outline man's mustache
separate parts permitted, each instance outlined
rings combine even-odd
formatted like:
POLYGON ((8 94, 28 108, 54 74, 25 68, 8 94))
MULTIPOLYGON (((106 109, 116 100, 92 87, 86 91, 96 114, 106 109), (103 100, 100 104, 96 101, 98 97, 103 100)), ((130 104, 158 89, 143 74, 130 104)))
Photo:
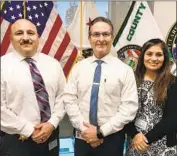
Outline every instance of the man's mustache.
POLYGON ((21 40, 20 44, 22 45, 27 44, 32 44, 32 41, 28 40, 21 40))

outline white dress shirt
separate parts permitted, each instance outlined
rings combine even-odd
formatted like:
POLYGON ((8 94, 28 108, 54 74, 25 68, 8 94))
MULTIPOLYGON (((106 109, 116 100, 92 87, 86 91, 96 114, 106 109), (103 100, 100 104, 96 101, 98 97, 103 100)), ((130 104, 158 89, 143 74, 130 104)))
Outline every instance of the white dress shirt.
MULTIPOLYGON (((1 130, 7 133, 12 134, 18 134, 23 135, 28 137, 32 134, 35 125, 40 123, 40 113, 39 106, 37 102, 31 75, 29 68, 29 65, 20 54, 16 52, 13 52, 1 57, 1 130)), ((36 53, 32 58, 34 59, 35 63, 41 74, 45 84, 46 89, 49 95, 49 102, 51 110, 51 117, 48 122, 50 122, 55 128, 58 126, 59 122, 63 117, 65 113, 63 103, 61 98, 66 81, 64 76, 63 71, 58 61, 53 58, 42 53, 36 53)))
MULTIPOLYGON (((102 132, 104 136, 114 133, 122 129, 124 125, 133 120, 136 114, 138 107, 138 100, 136 83, 133 71, 130 67, 119 60, 118 58, 114 57, 110 54, 101 59, 105 62, 102 64, 102 68, 100 84, 98 99, 98 110, 97 114, 98 118, 98 123, 102 132)), ((64 90, 64 95, 63 99, 66 111, 68 114, 72 123, 75 128, 81 130, 81 131, 85 129, 83 122, 89 123, 89 119, 90 99, 93 80, 95 69, 97 65, 95 55, 77 63, 73 68, 71 72, 69 77, 68 82, 64 90)))

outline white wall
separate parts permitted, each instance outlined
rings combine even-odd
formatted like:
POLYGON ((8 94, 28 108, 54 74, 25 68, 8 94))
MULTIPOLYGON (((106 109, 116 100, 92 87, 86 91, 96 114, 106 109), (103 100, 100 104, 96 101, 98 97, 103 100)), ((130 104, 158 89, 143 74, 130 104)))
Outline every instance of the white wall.
POLYGON ((154 16, 157 23, 162 32, 165 39, 166 39, 167 36, 166 36, 168 33, 173 24, 176 22, 176 4, 177 2, 175 1, 155 1, 154 4, 154 16))

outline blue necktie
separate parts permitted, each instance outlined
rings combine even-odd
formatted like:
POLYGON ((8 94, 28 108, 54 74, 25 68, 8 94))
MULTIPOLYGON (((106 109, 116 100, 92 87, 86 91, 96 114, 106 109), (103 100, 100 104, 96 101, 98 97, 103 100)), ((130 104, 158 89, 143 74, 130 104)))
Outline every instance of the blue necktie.
POLYGON ((104 62, 101 60, 96 60, 97 64, 98 64, 95 70, 93 83, 91 92, 90 105, 90 110, 89 114, 90 124, 97 126, 98 124, 97 120, 97 116, 98 100, 98 96, 100 83, 101 73, 101 64, 104 62))
POLYGON ((30 70, 33 83, 34 89, 36 96, 37 101, 40 109, 41 122, 45 122, 48 121, 51 115, 51 112, 49 102, 49 97, 47 92, 45 86, 43 79, 36 65, 35 64, 33 59, 31 58, 26 58, 25 60, 29 65, 30 70))

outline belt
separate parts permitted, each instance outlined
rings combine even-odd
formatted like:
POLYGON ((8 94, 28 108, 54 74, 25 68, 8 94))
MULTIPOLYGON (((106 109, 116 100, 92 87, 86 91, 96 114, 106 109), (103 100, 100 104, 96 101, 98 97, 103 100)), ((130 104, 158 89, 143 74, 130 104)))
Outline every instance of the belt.
MULTIPOLYGON (((23 135, 15 134, 15 135, 18 139, 19 140, 22 142, 30 140, 32 140, 31 136, 29 137, 27 137, 23 135)), ((57 136, 59 132, 59 127, 58 127, 51 133, 54 135, 56 133, 57 136)), ((52 137, 52 136, 53 135, 49 136, 52 137)))
POLYGON ((28 139, 28 137, 21 135, 20 135, 18 139, 23 142, 28 139))
POLYGON ((15 134, 14 136, 18 138, 19 141, 23 142, 28 140, 29 138, 23 135, 15 134))
MULTIPOLYGON (((23 142, 24 141, 28 139, 29 139, 29 138, 22 135, 15 134, 14 136, 16 136, 19 140, 23 142)), ((7 133, 0 131, 0 137, 2 137, 6 135, 7 133)), ((9 133, 8 135, 10 135, 9 133)))
POLYGON ((81 136, 81 131, 80 131, 76 129, 75 128, 74 133, 75 138, 83 140, 85 139, 81 136))

